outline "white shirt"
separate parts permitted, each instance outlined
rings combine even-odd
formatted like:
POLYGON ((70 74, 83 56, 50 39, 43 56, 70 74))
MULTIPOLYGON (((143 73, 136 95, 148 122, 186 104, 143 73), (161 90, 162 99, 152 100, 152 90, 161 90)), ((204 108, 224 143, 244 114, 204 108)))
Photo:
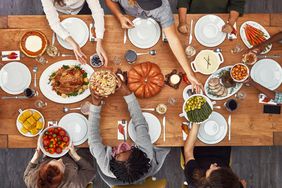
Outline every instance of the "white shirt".
POLYGON ((95 31, 97 39, 98 38, 103 39, 104 31, 105 31, 104 24, 104 12, 100 5, 99 0, 65 0, 65 6, 61 6, 57 4, 54 5, 54 0, 41 0, 44 12, 45 12, 48 22, 52 30, 63 39, 65 39, 71 35, 69 33, 61 25, 58 12, 65 14, 71 14, 73 15, 78 14, 81 9, 82 9, 85 2, 86 1, 92 13, 92 16, 94 20, 95 31))

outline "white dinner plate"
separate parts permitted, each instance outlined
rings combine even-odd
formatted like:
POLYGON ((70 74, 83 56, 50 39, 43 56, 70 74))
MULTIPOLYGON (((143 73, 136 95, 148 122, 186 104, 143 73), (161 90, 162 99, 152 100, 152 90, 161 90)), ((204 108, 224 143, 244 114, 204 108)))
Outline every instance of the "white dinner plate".
MULTIPOLYGON (((240 34, 241 38, 244 43, 248 48, 252 48, 253 47, 248 41, 246 36, 244 26, 245 28, 246 24, 248 24, 262 31, 264 34, 267 40, 268 38, 269 40, 270 36, 268 32, 263 26, 256 22, 252 21, 247 21, 243 23, 240 28, 240 34)), ((265 50, 260 54, 265 54, 269 52, 271 50, 272 46, 272 44, 268 46, 269 47, 265 49, 267 50, 265 50)))
POLYGON ((150 48, 154 46, 159 40, 161 33, 159 24, 153 19, 151 18, 145 19, 139 18, 137 18, 133 20, 134 26, 134 28, 130 29, 128 29, 128 35, 129 39, 133 45, 139 48, 144 49, 150 48))
MULTIPOLYGON (((147 123, 148 123, 149 129, 149 133, 151 140, 152 143, 155 143, 157 141, 161 134, 161 126, 160 122, 156 116, 150 113, 144 112, 142 113, 145 118, 147 123)), ((131 119, 128 125, 128 133, 131 139, 135 142, 136 140, 136 131, 133 124, 132 119, 131 119)))
MULTIPOLYGON (((61 26, 66 30, 77 43, 81 47, 82 47, 87 43, 89 35, 89 31, 87 26, 85 22, 82 20, 78 18, 77 18, 72 17, 64 19, 61 23, 61 26)), ((73 49, 71 45, 66 41, 61 38, 57 35, 57 39, 61 46, 62 46, 67 49, 71 50, 73 49)))
POLYGON ((204 46, 209 47, 214 47, 219 45, 224 41, 226 37, 226 33, 224 33, 222 32, 222 28, 225 24, 225 22, 219 17, 215 15, 208 15, 201 17, 197 22, 195 26, 195 36, 198 42, 204 46))
POLYGON ((69 134, 73 142, 74 146, 75 146, 79 145, 83 143, 87 140, 88 128, 87 119, 82 115, 78 113, 70 113, 64 116, 63 116, 59 122, 58 126, 63 127, 69 134))
POLYGON ((85 90, 82 94, 76 96, 72 96, 65 98, 64 98, 56 93, 56 92, 52 90, 52 87, 50 83, 49 84, 49 79, 52 74, 59 69, 64 65, 70 65, 68 66, 75 65, 80 65, 82 69, 86 72, 87 72, 87 78, 90 79, 90 77, 94 71, 92 67, 89 64, 81 65, 78 61, 74 60, 63 60, 58 62, 51 65, 47 68, 45 70, 42 74, 39 81, 39 86, 42 93, 45 97, 54 102, 64 104, 68 104, 78 102, 83 100, 88 97, 90 93, 89 89, 85 90))
POLYGON ((235 83, 237 84, 233 87, 227 88, 228 89, 228 93, 225 97, 213 95, 209 90, 210 90, 208 86, 209 86, 209 80, 216 77, 220 78, 221 74, 222 76, 223 71, 230 71, 233 66, 226 66, 217 70, 216 72, 209 76, 205 83, 204 88, 206 96, 212 100, 223 100, 230 97, 231 96, 235 94, 240 90, 243 85, 243 83, 235 83))
POLYGON ((271 90, 275 90, 276 89, 281 85, 282 81, 282 70, 281 66, 277 62, 272 59, 262 59, 255 63, 251 70, 251 76, 254 81, 267 88, 271 90))
POLYGON ((227 123, 225 119, 222 115, 217 112, 212 112, 211 116, 209 118, 206 122, 201 124, 199 130, 198 135, 198 139, 207 144, 214 144, 218 143, 224 139, 227 133, 227 123))
POLYGON ((18 62, 12 62, 5 64, 2 68, 0 72, 0 86, 5 92, 9 94, 16 95, 21 93, 27 88, 28 88, 31 82, 31 74, 27 66, 22 63, 18 62))

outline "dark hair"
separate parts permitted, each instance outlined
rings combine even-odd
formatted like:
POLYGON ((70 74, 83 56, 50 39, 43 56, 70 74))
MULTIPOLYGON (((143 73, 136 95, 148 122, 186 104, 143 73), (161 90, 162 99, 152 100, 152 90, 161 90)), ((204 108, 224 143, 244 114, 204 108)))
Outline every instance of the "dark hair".
POLYGON ((60 171, 58 167, 47 164, 49 163, 45 163, 41 165, 40 168, 38 175, 38 179, 37 184, 38 188, 56 188, 59 186, 63 179, 64 174, 60 171))
POLYGON ((206 175, 205 171, 199 170, 195 170, 194 175, 193 173, 194 185, 198 188, 241 188, 242 186, 240 181, 236 174, 229 168, 225 167, 222 167, 212 172, 211 173, 209 177, 206 177, 206 175))
POLYGON ((57 4, 60 6, 62 6, 62 7, 66 5, 64 1, 65 0, 54 0, 54 5, 57 4))
POLYGON ((113 157, 110 161, 110 169, 119 181, 120 180, 124 182, 131 183, 132 183, 140 178, 146 173, 148 172, 150 167, 151 167, 150 161, 147 157, 146 153, 145 153, 136 147, 132 147, 131 151, 132 151, 127 161, 118 161, 113 157))

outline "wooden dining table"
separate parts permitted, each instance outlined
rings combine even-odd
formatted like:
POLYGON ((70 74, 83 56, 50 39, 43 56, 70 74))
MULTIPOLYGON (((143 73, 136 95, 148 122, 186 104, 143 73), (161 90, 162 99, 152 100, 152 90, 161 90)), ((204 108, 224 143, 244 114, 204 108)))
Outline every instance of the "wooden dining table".
MULTIPOLYGON (((232 123, 231 140, 229 141, 227 136, 221 142, 215 145, 222 146, 269 146, 282 144, 282 122, 281 115, 272 115, 263 113, 263 104, 258 103, 258 97, 259 93, 255 88, 244 86, 240 90, 246 94, 245 100, 238 100, 240 106, 236 111, 232 113, 232 123)), ((38 137, 30 138, 24 136, 19 133, 16 127, 16 119, 18 115, 18 109, 26 109, 35 108, 34 104, 36 100, 41 100, 47 103, 47 107, 38 110, 42 113, 46 121, 58 121, 64 116, 63 107, 79 107, 83 101, 91 101, 91 96, 82 101, 72 104, 59 104, 51 101, 44 97, 38 86, 36 89, 40 95, 29 99, 18 99, 0 100, 0 148, 32 148, 36 147, 38 137)), ((183 100, 182 93, 187 84, 182 82, 179 88, 175 89, 165 85, 159 94, 151 98, 143 99, 138 99, 142 108, 154 108, 161 103, 167 104, 168 108, 166 115, 166 141, 163 140, 163 131, 155 145, 161 147, 171 147, 184 146, 181 125, 186 120, 178 116, 182 111, 183 100), (176 104, 171 104, 167 101, 172 97, 176 100, 176 104)), ((26 31, 39 30, 45 34, 51 43, 52 33, 45 16, 24 16, 8 16, 0 17, 0 51, 9 50, 19 50, 19 42, 21 37, 26 31)), ((112 15, 105 15, 105 33, 103 43, 109 58, 109 65, 115 69, 120 68, 124 71, 130 70, 131 66, 124 59, 125 52, 130 49, 140 52, 147 52, 148 50, 139 49, 132 45, 128 39, 125 45, 123 41, 124 32, 119 23, 112 15), (112 62, 114 58, 119 58, 123 61, 120 65, 116 65, 112 62)), ((117 122, 123 119, 130 120, 130 116, 125 102, 119 91, 105 100, 101 114, 101 135, 103 139, 103 143, 112 146, 117 145, 117 122)), ((183 70, 170 49, 169 44, 161 40, 153 47, 157 52, 157 56, 151 56, 147 55, 138 57, 137 63, 148 61, 158 64, 164 75, 169 74, 174 68, 183 73, 183 70)), ((282 14, 246 14, 237 20, 237 27, 238 31, 243 22, 251 20, 260 23, 272 35, 282 30, 282 14)), ((239 35, 237 39, 232 41, 226 40, 218 46, 222 49, 224 63, 220 67, 231 65, 241 62, 242 54, 232 54, 230 50, 239 44, 245 47, 239 35)), ((74 59, 74 57, 59 57, 53 58, 46 55, 43 56, 48 60, 47 64, 41 65, 34 59, 26 57, 21 58, 20 62, 24 63, 31 71, 32 79, 31 88, 33 85, 33 76, 32 69, 35 65, 39 66, 37 86, 39 82, 40 76, 45 69, 52 64, 65 59, 74 59)), ((95 53, 95 43, 89 42, 82 49, 88 58, 95 53)), ((222 108, 216 111, 223 115, 226 120, 229 114, 223 106, 226 100, 216 101, 222 108)), ((205 49, 215 49, 213 48, 207 48, 199 44, 193 35, 192 44, 198 52, 205 49)), ((269 54, 282 54, 282 45, 274 44, 269 54)), ((73 15, 70 17, 77 17, 85 21, 88 25, 93 21, 90 15, 73 15)), ((187 24, 192 18, 195 22, 204 15, 197 14, 187 15, 187 24)), ((188 42, 188 35, 178 34, 184 48, 188 42)), ((71 51, 64 49, 56 40, 55 44, 62 53, 71 53, 71 51)), ((203 84, 208 77, 197 72, 196 75, 203 84)), ((9 94, 0 89, 0 96, 9 96, 9 94)), ((227 14, 218 14, 225 20, 229 19, 227 14)), ((152 112, 162 122, 163 116, 152 112)), ((175 14, 175 24, 178 25, 178 16, 175 14)), ((206 144, 197 141, 196 145, 201 146, 206 144)), ((281 64, 282 58, 274 59, 281 64)), ((66 18, 71 16, 63 15, 62 19, 66 18)), ((81 147, 87 147, 86 141, 81 147)), ((1 62, 2 66, 9 62, 1 62)))

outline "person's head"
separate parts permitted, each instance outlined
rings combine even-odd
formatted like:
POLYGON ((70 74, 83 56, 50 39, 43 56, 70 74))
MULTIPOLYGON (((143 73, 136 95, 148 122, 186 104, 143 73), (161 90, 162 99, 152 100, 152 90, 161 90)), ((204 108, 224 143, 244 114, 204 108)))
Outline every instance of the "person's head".
POLYGON ((54 4, 58 4, 58 5, 63 7, 64 5, 65 7, 65 3, 64 0, 54 0, 54 4))
POLYGON ((216 164, 211 164, 209 169, 205 172, 199 170, 195 170, 193 176, 196 181, 195 183, 196 187, 203 188, 238 188, 242 187, 242 185, 238 177, 237 176, 230 168, 226 167, 220 167, 215 163, 216 164))
POLYGON ((57 160, 54 159, 47 163, 43 163, 39 168, 38 179, 37 184, 38 188, 57 188, 60 184, 62 181, 64 176, 65 166, 62 161, 61 159, 57 160))
POLYGON ((139 179, 140 178, 149 171, 150 166, 151 167, 150 163, 150 159, 148 159, 146 153, 145 153, 136 147, 131 147, 131 149, 117 154, 111 158, 110 163, 110 169, 117 179, 124 182, 131 183, 139 179))

